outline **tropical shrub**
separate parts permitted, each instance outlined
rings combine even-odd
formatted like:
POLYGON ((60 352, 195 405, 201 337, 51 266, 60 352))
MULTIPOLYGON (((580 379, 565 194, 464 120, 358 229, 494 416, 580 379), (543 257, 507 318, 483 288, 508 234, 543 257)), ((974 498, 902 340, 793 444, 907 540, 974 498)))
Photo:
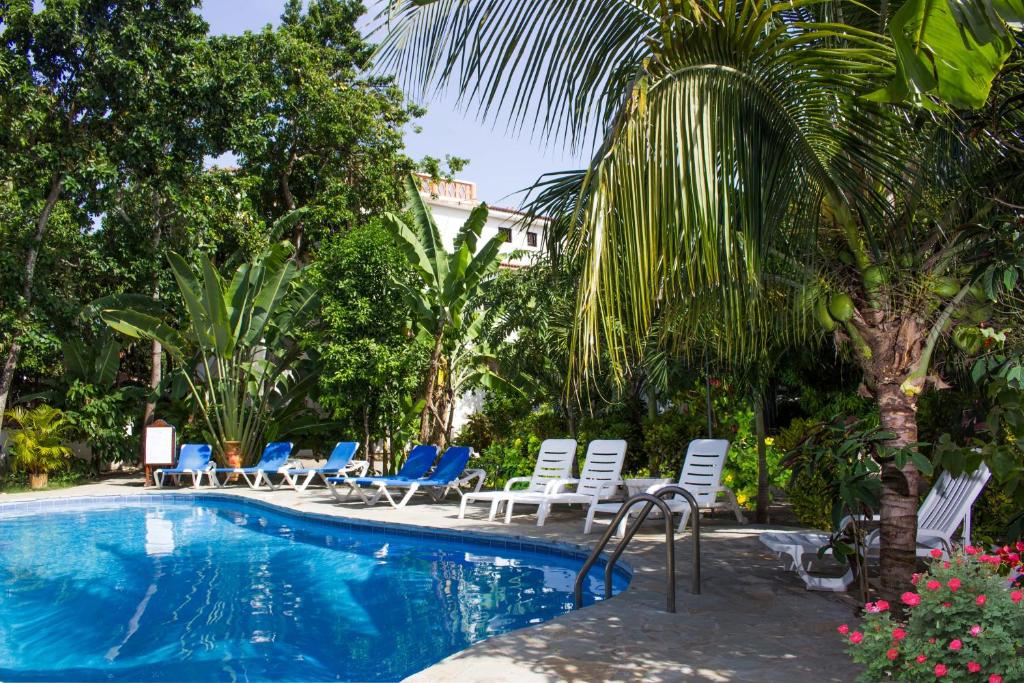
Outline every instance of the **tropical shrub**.
POLYGON ((476 459, 471 462, 471 467, 484 469, 487 473, 487 487, 501 489, 512 477, 530 476, 534 469, 542 440, 531 433, 525 436, 495 441, 481 451, 476 459))
MULTIPOLYGON (((723 484, 734 491, 740 504, 744 506, 756 499, 758 486, 758 464, 757 441, 754 431, 754 416, 752 410, 744 409, 733 413, 731 421, 731 443, 723 474, 723 484)), ((767 437, 765 442, 768 467, 769 485, 781 488, 787 484, 791 473, 782 465, 783 455, 775 445, 773 437, 767 437)))
POLYGON ((72 452, 65 442, 72 430, 72 426, 62 411, 44 404, 32 409, 20 407, 7 411, 6 417, 18 427, 10 430, 8 446, 11 456, 11 467, 14 472, 24 472, 34 476, 46 475, 67 467, 72 452))
POLYGON ((903 593, 901 601, 906 608, 906 619, 897 617, 884 600, 866 604, 864 621, 859 627, 839 626, 839 633, 848 641, 848 650, 855 662, 865 666, 860 680, 873 683, 885 680, 916 682, 951 681, 1005 683, 1024 681, 1024 591, 1008 587, 1001 556, 986 554, 970 546, 942 562, 940 551, 933 551, 935 559, 924 574, 914 576, 915 590, 903 593))

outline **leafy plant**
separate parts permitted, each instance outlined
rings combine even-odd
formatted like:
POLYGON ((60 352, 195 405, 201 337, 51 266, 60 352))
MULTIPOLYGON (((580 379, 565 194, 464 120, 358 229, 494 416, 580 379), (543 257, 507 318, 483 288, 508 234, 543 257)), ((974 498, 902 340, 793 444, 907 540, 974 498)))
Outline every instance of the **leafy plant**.
POLYGON ((843 624, 838 630, 848 643, 848 650, 853 660, 864 667, 860 680, 872 683, 884 680, 931 683, 937 680, 998 683, 1024 680, 1024 593, 1018 589, 1010 589, 999 571, 999 557, 985 554, 972 546, 954 554, 949 561, 934 560, 924 574, 914 576, 915 590, 903 593, 901 601, 909 616, 904 620, 897 618, 888 602, 883 600, 866 604, 864 622, 855 628, 843 624))
POLYGON ((7 418, 16 424, 18 428, 10 430, 8 447, 10 451, 12 471, 25 472, 37 476, 61 470, 67 466, 72 451, 65 443, 73 427, 62 411, 44 404, 31 409, 27 409, 19 406, 7 412, 7 418))
MULTIPOLYGON (((316 372, 302 372, 301 365, 309 362, 294 338, 315 308, 318 293, 303 282, 302 269, 290 256, 292 247, 286 243, 272 246, 252 261, 238 266, 229 279, 222 278, 208 257, 201 255, 198 276, 181 256, 173 252, 168 257, 188 317, 185 328, 177 329, 167 322, 149 297, 135 295, 115 296, 97 303, 101 318, 114 329, 130 337, 156 339, 178 365, 211 439, 222 456, 225 442, 240 441, 244 459, 252 462, 269 430, 279 436, 289 431, 288 422, 309 415, 306 401, 317 385, 316 372)), ((313 426, 317 420, 307 420, 303 426, 313 426)))

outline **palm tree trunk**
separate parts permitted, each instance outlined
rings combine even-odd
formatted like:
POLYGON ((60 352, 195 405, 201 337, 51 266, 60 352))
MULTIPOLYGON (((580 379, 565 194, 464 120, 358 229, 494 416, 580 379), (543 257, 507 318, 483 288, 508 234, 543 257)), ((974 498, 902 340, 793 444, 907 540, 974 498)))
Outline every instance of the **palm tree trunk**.
MULTIPOLYGON (((39 253, 47 230, 50 217, 63 189, 64 176, 60 173, 54 177, 42 210, 36 222, 33 240, 26 255, 22 291, 22 316, 29 312, 33 298, 34 276, 39 253)), ((15 325, 12 334, 7 356, 0 377, 0 430, 3 425, 3 418, 20 356, 23 325, 15 325)))
POLYGON ((769 488, 769 476, 765 441, 766 435, 764 397, 760 388, 755 388, 753 397, 755 426, 755 433, 757 444, 758 484, 756 510, 756 522, 761 523, 768 523, 768 511, 770 503, 769 488))
POLYGON ((420 442, 424 444, 430 443, 433 430, 433 418, 436 386, 440 368, 443 345, 443 330, 435 335, 435 345, 431 357, 428 373, 427 383, 424 394, 425 402, 421 415, 420 436, 420 442))
MULTIPOLYGON (((916 565, 918 496, 920 476, 915 465, 909 461, 900 469, 891 458, 882 463, 881 540, 882 548, 880 574, 882 591, 892 598, 911 588, 910 580, 916 565)), ((918 439, 916 417, 917 397, 905 394, 897 383, 886 383, 876 387, 876 399, 880 414, 881 428, 895 435, 888 445, 897 449, 916 443, 918 439)))
MULTIPOLYGON (((143 430, 153 420, 156 406, 155 395, 162 378, 162 346, 160 342, 154 339, 151 343, 150 355, 151 359, 151 370, 149 384, 151 395, 145 405, 142 421, 143 430)), ((162 220, 158 215, 151 244, 151 252, 153 256, 157 257, 162 237, 162 220)), ((155 301, 159 301, 159 268, 155 267, 151 282, 151 298, 155 301)))

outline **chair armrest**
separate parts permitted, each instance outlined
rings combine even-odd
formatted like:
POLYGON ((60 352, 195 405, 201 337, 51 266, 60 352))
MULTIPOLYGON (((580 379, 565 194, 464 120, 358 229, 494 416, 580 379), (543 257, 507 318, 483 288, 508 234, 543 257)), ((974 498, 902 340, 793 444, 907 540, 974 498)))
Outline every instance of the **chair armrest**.
POLYGON ((486 472, 482 469, 468 469, 463 472, 463 476, 454 483, 458 488, 476 479, 477 482, 473 490, 474 493, 479 492, 486 478, 486 472))
POLYGON ((508 480, 505 486, 504 491, 511 491, 512 485, 519 483, 528 483, 532 481, 532 477, 515 477, 508 480))
MULTIPOLYGON (((342 472, 347 473, 349 469, 352 469, 359 478, 365 476, 369 468, 369 460, 351 460, 342 472)), ((347 477, 347 474, 343 475, 347 477)))
POLYGON ((570 485, 578 484, 581 480, 574 478, 569 479, 559 479, 550 481, 545 488, 544 494, 545 496, 558 494, 564 491, 561 490, 570 485))
POLYGON ((839 529, 844 529, 855 521, 858 522, 876 522, 880 521, 880 515, 875 514, 871 516, 863 515, 849 515, 841 519, 839 525, 839 529))

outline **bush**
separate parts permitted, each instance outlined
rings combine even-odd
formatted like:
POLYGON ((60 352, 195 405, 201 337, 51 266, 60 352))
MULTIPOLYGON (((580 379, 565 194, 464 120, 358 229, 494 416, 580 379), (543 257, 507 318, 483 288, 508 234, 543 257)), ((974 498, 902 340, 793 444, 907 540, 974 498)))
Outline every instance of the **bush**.
POLYGON ((647 470, 651 477, 676 476, 681 467, 686 448, 690 440, 700 437, 705 427, 703 415, 673 409, 660 414, 653 418, 646 419, 643 426, 643 446, 648 458, 647 470))
POLYGON ((903 594, 902 601, 909 610, 906 622, 896 619, 885 601, 867 604, 865 619, 857 631, 844 624, 838 630, 849 642, 848 649, 854 661, 866 667, 860 680, 871 682, 886 680, 917 682, 951 681, 1005 683, 1024 681, 1024 593, 1016 589, 1011 590, 1000 572, 1000 557, 981 554, 969 546, 965 552, 958 552, 948 561, 934 561, 924 575, 915 575, 916 591, 903 594))
MULTIPOLYGON (((745 506, 756 499, 758 487, 758 464, 757 441, 754 431, 754 416, 752 410, 736 411, 733 416, 731 444, 723 475, 723 484, 733 490, 740 505, 745 506)), ((781 488, 788 483, 790 473, 782 464, 782 452, 776 447, 774 438, 767 437, 765 441, 768 466, 769 485, 781 488)))
POLYGON ((508 480, 514 477, 531 475, 535 466, 542 439, 530 434, 525 437, 494 441, 479 453, 478 457, 471 461, 471 467, 484 469, 487 474, 487 488, 502 489, 508 480))

